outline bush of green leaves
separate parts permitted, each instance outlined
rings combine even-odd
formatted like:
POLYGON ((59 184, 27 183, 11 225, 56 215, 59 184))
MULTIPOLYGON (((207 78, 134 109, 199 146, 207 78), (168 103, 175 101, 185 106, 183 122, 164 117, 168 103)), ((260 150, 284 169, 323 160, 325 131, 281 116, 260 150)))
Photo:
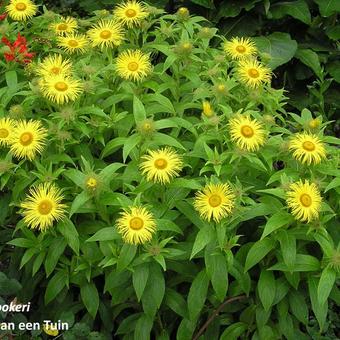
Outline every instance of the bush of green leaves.
MULTIPOLYGON (((326 334, 331 338, 336 336, 329 318, 329 307, 339 303, 340 297, 336 281, 340 269, 339 224, 337 217, 340 192, 338 139, 324 133, 332 123, 323 112, 304 109, 297 113, 287 111, 284 91, 264 84, 250 89, 239 80, 238 62, 228 58, 223 49, 224 40, 204 17, 191 16, 184 10, 170 15, 149 6, 150 15, 139 26, 126 29, 125 41, 118 47, 104 51, 90 46, 84 54, 68 56, 57 47, 57 37, 47 28, 56 15, 47 11, 24 25, 15 22, 3 23, 1 31, 14 40, 18 32, 25 36, 38 61, 55 51, 71 59, 76 75, 83 85, 83 94, 74 102, 60 105, 43 98, 34 63, 24 68, 22 64, 1 62, 0 116, 40 120, 48 132, 48 141, 43 153, 32 160, 18 160, 5 148, 1 149, 0 173, 1 177, 0 217, 2 242, 3 281, 14 280, 16 288, 6 300, 31 301, 34 307, 31 313, 24 315, 1 315, 2 320, 18 319, 36 321, 46 319, 67 321, 72 329, 62 335, 66 338, 176 339, 248 339, 309 338, 308 334, 326 334), (55 183, 62 188, 68 215, 43 232, 29 228, 22 218, 20 206, 27 196, 30 187, 47 182, 55 183), (139 245, 126 243, 115 226, 121 210, 136 204, 147 206, 156 220, 157 228, 152 240, 139 245), (183 157, 184 167, 178 176, 165 185, 146 180, 140 169, 141 159, 146 152, 169 146, 183 157), (234 207, 228 216, 217 222, 205 220, 194 207, 195 194, 210 183, 229 183, 235 197, 234 207), (314 182, 323 198, 317 218, 308 223, 297 221, 287 206, 286 195, 292 183, 301 180, 314 182), (259 122, 268 135, 264 145, 254 152, 241 149, 231 140, 228 122, 239 115, 248 115, 259 122), (116 67, 116 57, 127 48, 141 50, 151 58, 154 70, 140 83, 119 78, 116 67), (315 133, 325 146, 327 157, 317 164, 304 164, 293 158, 288 144, 295 134, 304 131, 315 133), (87 187, 89 176, 102 184, 92 191, 87 187)), ((112 18, 111 13, 99 11, 89 18, 78 21, 80 31, 85 32, 101 18, 112 18)), ((270 67, 273 59, 260 55, 262 63, 270 67)), ((267 38, 254 39, 260 50, 267 38)), ((32 336, 38 338, 46 336, 34 331, 32 336)), ((32 335, 19 334, 23 340, 32 335)))

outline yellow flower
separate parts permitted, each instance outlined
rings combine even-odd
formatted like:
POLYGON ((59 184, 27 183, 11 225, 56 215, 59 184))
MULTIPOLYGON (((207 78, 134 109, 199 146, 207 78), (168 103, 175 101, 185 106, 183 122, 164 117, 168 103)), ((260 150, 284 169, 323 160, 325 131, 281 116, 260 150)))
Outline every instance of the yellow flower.
POLYGON ((146 180, 156 182, 163 184, 169 183, 172 178, 179 175, 179 173, 183 167, 183 163, 181 157, 174 151, 167 147, 155 151, 149 150, 147 155, 145 155, 141 158, 144 160, 140 165, 140 169, 142 170, 142 174, 146 176, 146 180))
POLYGON ((116 19, 126 26, 131 27, 135 26, 140 24, 141 20, 142 20, 148 16, 149 14, 146 10, 146 8, 140 3, 134 0, 133 0, 125 2, 119 5, 115 8, 113 13, 116 19))
POLYGON ((189 10, 187 10, 189 9, 185 7, 181 7, 178 9, 176 14, 178 15, 179 19, 183 20, 187 20, 189 18, 190 14, 189 10))
POLYGON ((112 20, 101 20, 88 31, 88 35, 94 47, 98 46, 103 49, 104 47, 109 48, 120 45, 124 37, 122 28, 119 24, 112 20))
POLYGON ((317 136, 309 133, 304 132, 302 133, 297 133, 292 139, 289 144, 289 150, 293 152, 293 157, 302 163, 308 165, 313 164, 317 164, 321 162, 323 158, 326 158, 326 152, 323 144, 317 136))
POLYGON ((97 179, 93 177, 89 177, 86 181, 86 186, 88 189, 95 190, 98 184, 98 183, 97 179))
POLYGON ((214 114, 214 112, 210 104, 210 102, 206 101, 205 100, 202 104, 203 110, 203 115, 204 115, 208 118, 212 117, 214 114))
POLYGON ((320 118, 314 118, 316 119, 311 119, 308 123, 308 127, 311 129, 316 129, 320 126, 321 122, 320 118))
POLYGON ((116 225, 119 233, 122 234, 123 240, 128 243, 133 244, 142 244, 152 239, 152 235, 156 230, 156 223, 154 218, 152 214, 145 208, 136 206, 137 207, 131 207, 128 209, 124 209, 124 212, 121 213, 121 217, 116 221, 116 225))
POLYGON ((13 132, 10 136, 9 142, 11 146, 10 151, 18 158, 26 158, 30 160, 33 160, 37 153, 41 153, 45 144, 47 135, 47 131, 42 125, 40 121, 36 121, 32 120, 28 121, 22 120, 17 123, 13 132))
POLYGON ((290 186, 290 190, 287 192, 287 197, 286 201, 289 208, 291 209, 292 213, 296 219, 305 222, 309 222, 313 220, 318 218, 319 213, 322 199, 320 195, 319 191, 317 187, 314 183, 308 184, 310 183, 306 180, 304 184, 301 180, 298 182, 294 183, 290 186))
POLYGON ((37 68, 37 74, 41 76, 46 77, 56 75, 67 75, 71 73, 71 71, 72 65, 70 60, 68 59, 63 60, 62 56, 59 54, 55 55, 51 55, 47 57, 41 62, 37 68))
POLYGON ((263 83, 265 84, 270 83, 271 77, 271 70, 261 64, 256 60, 252 60, 244 59, 239 62, 237 69, 237 73, 241 82, 250 87, 255 88, 259 86, 263 83))
POLYGON ((58 40, 58 46, 65 50, 66 52, 71 54, 74 53, 83 53, 86 51, 86 47, 88 43, 88 41, 85 35, 81 34, 76 34, 72 33, 74 34, 70 34, 65 37, 59 37, 58 40))
POLYGON ((130 79, 135 81, 139 81, 146 77, 147 75, 151 73, 152 69, 150 59, 148 55, 144 54, 139 50, 128 50, 119 54, 116 61, 116 69, 119 76, 123 78, 128 80, 130 79))
POLYGON ((210 221, 212 217, 217 223, 218 221, 230 214, 234 206, 235 196, 228 184, 224 183, 225 184, 212 184, 206 185, 204 189, 196 194, 194 205, 195 208, 199 213, 202 218, 210 221))
POLYGON ((231 139, 235 142, 240 149, 251 151, 255 151, 259 149, 265 142, 265 131, 260 123, 254 119, 255 120, 251 120, 248 116, 240 116, 229 121, 229 126, 231 139))
POLYGON ((57 336, 59 333, 59 331, 55 328, 49 325, 43 325, 43 331, 47 334, 51 336, 57 336))
POLYGON ((9 4, 6 7, 6 12, 8 13, 9 17, 16 21, 25 21, 29 19, 35 15, 37 11, 37 7, 32 1, 28 0, 10 0, 9 4))
POLYGON ((65 211, 66 205, 61 203, 62 199, 64 198, 60 190, 54 184, 48 183, 44 183, 30 189, 30 194, 26 199, 21 205, 23 209, 24 222, 32 229, 38 229, 41 231, 46 231, 46 229, 52 226, 54 221, 58 221, 65 216, 65 211))
POLYGON ((15 128, 15 126, 14 121, 8 118, 0 118, 0 146, 8 146, 10 143, 10 138, 15 128))
POLYGON ((256 54, 257 50, 254 43, 248 38, 238 38, 236 37, 231 39, 231 41, 228 41, 224 43, 223 48, 227 55, 229 56, 233 59, 237 60, 245 58, 248 58, 256 54))
POLYGON ((76 29, 78 26, 76 19, 75 19, 71 17, 66 17, 68 18, 62 18, 58 21, 57 22, 50 25, 50 29, 53 30, 54 30, 57 35, 66 35, 73 34, 76 29))
POLYGON ((58 75, 60 76, 53 76, 47 77, 42 80, 41 87, 41 91, 44 96, 50 100, 59 104, 63 104, 72 101, 76 100, 80 95, 82 91, 82 85, 80 81, 72 78, 69 76, 58 75))

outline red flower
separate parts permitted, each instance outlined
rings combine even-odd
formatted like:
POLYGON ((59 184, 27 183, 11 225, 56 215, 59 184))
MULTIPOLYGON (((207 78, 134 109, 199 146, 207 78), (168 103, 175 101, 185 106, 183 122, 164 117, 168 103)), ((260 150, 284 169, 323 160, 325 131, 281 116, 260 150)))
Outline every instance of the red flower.
POLYGON ((7 17, 7 13, 2 13, 4 14, 0 14, 0 21, 2 21, 7 17))
POLYGON ((19 34, 18 32, 18 36, 16 40, 13 44, 5 37, 1 38, 2 43, 9 47, 10 51, 11 52, 6 52, 5 51, 4 56, 7 62, 16 61, 14 62, 22 63, 26 63, 24 64, 30 63, 32 58, 34 57, 34 53, 30 53, 28 52, 27 43, 26 39, 19 34))

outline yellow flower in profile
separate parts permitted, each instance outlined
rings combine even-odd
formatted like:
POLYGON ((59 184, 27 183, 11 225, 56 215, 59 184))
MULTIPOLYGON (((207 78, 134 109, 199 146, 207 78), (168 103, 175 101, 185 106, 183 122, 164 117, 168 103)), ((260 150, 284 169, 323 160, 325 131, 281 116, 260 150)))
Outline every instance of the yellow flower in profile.
POLYGON ((45 144, 47 135, 47 131, 42 125, 40 121, 31 120, 29 121, 22 120, 17 123, 13 132, 10 136, 10 150, 16 157, 21 159, 26 158, 30 160, 33 160, 37 153, 41 153, 45 144))
POLYGON ((51 336, 57 336, 59 333, 59 331, 55 328, 50 325, 43 325, 43 331, 47 334, 51 336))
POLYGON ((316 135, 304 132, 302 133, 298 133, 294 135, 289 144, 289 150, 293 152, 293 157, 297 160, 304 164, 310 165, 311 164, 317 164, 321 162, 323 158, 326 158, 326 153, 324 145, 321 141, 316 135))
POLYGON ((211 106, 210 102, 206 101, 205 100, 202 104, 203 110, 202 112, 204 116, 206 116, 208 118, 212 117, 214 114, 214 112, 211 106))
POLYGON ((307 179, 304 183, 300 179, 300 181, 292 184, 287 194, 286 202, 292 213, 295 218, 303 222, 309 222, 313 220, 318 218, 322 199, 319 192, 317 186, 313 183, 310 184, 307 179))
POLYGON ((227 55, 231 57, 233 59, 237 60, 245 58, 248 58, 256 54, 257 50, 254 43, 248 38, 238 38, 236 37, 231 39, 231 41, 228 41, 224 43, 223 48, 227 55))
POLYGON ((254 119, 253 120, 246 116, 240 116, 229 121, 229 127, 231 139, 235 142, 239 148, 244 150, 251 151, 255 151, 259 149, 265 142, 265 131, 260 123, 254 119))
POLYGON ((38 65, 37 70, 37 74, 43 77, 46 77, 56 75, 67 75, 71 73, 71 71, 72 65, 70 60, 68 59, 63 60, 63 57, 59 54, 55 54, 57 55, 51 55, 47 57, 38 65))
POLYGON ((72 78, 73 77, 60 75, 58 76, 52 76, 43 78, 41 85, 41 91, 44 96, 50 100, 58 104, 63 104, 72 101, 76 100, 80 95, 83 89, 82 85, 80 81, 72 78))
POLYGON ((150 60, 149 55, 144 54, 139 50, 128 50, 119 54, 116 61, 116 69, 119 76, 125 79, 129 80, 140 81, 152 72, 152 66, 150 60))
POLYGON ((148 16, 149 14, 144 6, 140 3, 134 0, 131 0, 126 2, 119 5, 115 8, 113 13, 116 19, 128 27, 132 27, 140 24, 141 20, 142 20, 148 16))
POLYGON ((229 215, 234 207, 235 201, 235 196, 232 190, 228 184, 224 183, 222 184, 210 184, 206 185, 203 191, 199 191, 196 195, 194 203, 194 207, 199 213, 202 218, 209 221, 213 218, 217 223, 223 218, 229 215))
POLYGON ((250 87, 255 88, 261 85, 261 84, 265 84, 270 83, 271 77, 271 73, 270 69, 264 66, 256 60, 249 59, 244 59, 239 62, 237 69, 237 73, 240 81, 246 85, 250 87))
POLYGON ((62 18, 49 26, 51 30, 55 30, 53 31, 58 35, 66 35, 73 34, 76 29, 77 29, 78 25, 76 19, 71 17, 66 17, 68 18, 62 18))
POLYGON ((62 204, 61 202, 64 198, 60 190, 54 184, 48 183, 44 183, 30 189, 29 195, 23 203, 21 203, 21 207, 23 210, 24 221, 30 228, 34 229, 38 229, 41 231, 46 231, 46 229, 52 226, 54 221, 57 221, 61 219, 65 216, 65 211, 66 205, 62 204))
POLYGON ((148 155, 144 155, 142 158, 144 161, 139 165, 143 175, 146 175, 146 180, 156 182, 163 184, 169 183, 173 177, 178 176, 183 166, 182 158, 174 151, 167 147, 155 151, 151 150, 148 150, 148 155))
POLYGON ((58 46, 65 50, 66 52, 71 54, 76 53, 84 53, 86 50, 86 46, 88 45, 88 41, 85 35, 81 34, 74 34, 74 33, 68 35, 64 37, 59 37, 58 40, 58 46))
POLYGON ((10 138, 15 128, 15 124, 14 121, 8 118, 0 118, 0 146, 8 146, 10 143, 10 138))
POLYGON ((93 48, 94 47, 98 46, 103 49, 104 47, 109 48, 115 47, 120 45, 124 37, 122 27, 116 22, 112 20, 101 20, 88 31, 88 35, 92 43, 93 48))
POLYGON ((127 243, 138 245, 138 244, 142 244, 152 239, 152 235, 156 230, 156 222, 153 216, 147 209, 143 207, 135 206, 128 209, 124 209, 124 212, 120 213, 121 217, 116 221, 116 226, 120 234, 122 234, 123 240, 127 243))
POLYGON ((10 0, 9 4, 6 7, 6 11, 11 19, 15 20, 16 21, 25 21, 29 19, 35 15, 37 11, 37 7, 32 1, 28 0, 10 0))

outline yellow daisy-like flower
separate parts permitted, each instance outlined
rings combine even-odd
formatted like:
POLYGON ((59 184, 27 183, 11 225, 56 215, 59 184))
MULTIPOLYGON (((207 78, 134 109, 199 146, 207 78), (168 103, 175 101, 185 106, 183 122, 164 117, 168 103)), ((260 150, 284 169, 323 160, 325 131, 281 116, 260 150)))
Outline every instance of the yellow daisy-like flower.
POLYGON ((11 19, 15 20, 16 21, 25 21, 29 19, 35 15, 37 11, 37 7, 32 1, 28 0, 10 0, 9 4, 6 7, 6 11, 11 19))
POLYGON ((133 1, 128 1, 119 5, 115 8, 113 13, 116 19, 126 26, 131 27, 135 26, 140 24, 141 20, 142 20, 148 16, 149 14, 144 6, 140 3, 136 1, 132 0, 133 1))
POLYGON ((247 58, 248 58, 256 54, 257 50, 254 43, 248 38, 238 38, 236 37, 231 39, 231 41, 228 41, 224 43, 223 48, 227 55, 236 60, 247 58))
POLYGON ((55 328, 49 325, 43 325, 43 331, 47 334, 51 336, 57 336, 59 333, 59 331, 55 328))
POLYGON ((76 100, 80 95, 83 89, 82 85, 80 81, 72 78, 69 76, 57 75, 59 76, 52 76, 44 78, 41 83, 41 91, 44 96, 50 100, 59 104, 63 104, 72 101, 76 100))
POLYGON ((43 77, 47 77, 55 75, 69 75, 71 72, 72 65, 70 60, 68 59, 63 60, 63 57, 59 54, 57 55, 51 55, 47 57, 41 62, 37 68, 37 74, 43 77))
POLYGON ((88 31, 88 35, 92 43, 93 48, 94 47, 98 46, 103 49, 104 47, 109 48, 120 45, 124 37, 122 27, 116 22, 112 20, 101 20, 92 28, 88 31))
POLYGON ((64 37, 59 37, 58 40, 58 46, 65 50, 66 52, 71 54, 74 53, 83 53, 86 51, 86 47, 88 43, 88 41, 85 35, 81 34, 71 34, 64 37))
POLYGON ((255 151, 259 149, 265 142, 265 131, 260 123, 254 119, 253 120, 246 116, 240 116, 229 121, 229 126, 231 139, 235 142, 240 149, 251 151, 255 151))
POLYGON ((270 83, 271 77, 271 73, 270 69, 264 66, 256 60, 244 59, 239 62, 237 69, 237 73, 240 81, 246 85, 250 87, 255 88, 261 85, 261 84, 265 84, 270 83))
POLYGON ((10 138, 15 128, 15 124, 14 121, 8 118, 0 118, 0 146, 6 146, 10 145, 10 138))
POLYGON ((40 121, 36 121, 32 120, 28 121, 22 120, 17 123, 13 132, 10 136, 9 144, 11 145, 10 150, 16 157, 21 159, 26 158, 30 160, 33 160, 37 153, 41 153, 45 144, 47 135, 47 131, 42 125, 40 121))
POLYGON ((224 183, 225 184, 212 184, 206 185, 204 189, 196 194, 194 205, 195 208, 199 213, 202 218, 209 221, 213 218, 217 223, 223 218, 229 215, 234 207, 235 201, 235 196, 232 190, 228 184, 224 183))
POLYGON ((152 67, 149 56, 143 53, 139 50, 128 50, 119 54, 116 61, 116 69, 119 76, 125 79, 129 80, 140 81, 152 72, 152 67))
POLYGON ((323 144, 317 136, 309 133, 304 132, 296 134, 292 139, 289 144, 289 150, 293 152, 293 157, 302 163, 308 165, 313 164, 317 164, 321 162, 323 158, 326 158, 326 152, 323 144))
POLYGON ((77 29, 78 25, 76 19, 71 17, 66 17, 68 18, 62 18, 58 21, 54 23, 49 26, 51 30, 54 30, 57 35, 66 35, 73 34, 76 29, 77 29))
POLYGON ((207 117, 208 118, 212 117, 214 114, 214 112, 211 106, 210 102, 206 101, 205 100, 202 104, 203 112, 202 110, 203 115, 207 117))
POLYGON ((309 222, 313 220, 318 218, 320 208, 322 199, 318 190, 317 186, 313 183, 310 184, 307 180, 304 183, 300 180, 299 182, 293 183, 290 187, 290 189, 287 193, 287 197, 286 202, 292 213, 296 219, 305 222, 309 222))
POLYGON ((124 209, 124 212, 121 213, 121 217, 116 221, 116 225, 119 233, 122 234, 123 240, 128 243, 137 245, 142 244, 152 239, 152 235, 156 230, 156 222, 153 216, 146 208, 137 206, 135 207, 131 207, 128 209, 124 209))
POLYGON ((154 151, 148 149, 148 155, 144 155, 142 158, 144 161, 139 165, 143 175, 146 175, 146 180, 156 182, 163 184, 169 183, 172 178, 179 175, 179 173, 183 167, 183 163, 181 157, 174 151, 167 147, 154 151))
POLYGON ((62 199, 64 198, 60 190, 54 184, 48 183, 44 183, 30 189, 30 195, 26 199, 21 205, 23 209, 24 222, 32 229, 38 229, 41 231, 46 231, 46 229, 52 226, 54 221, 58 221, 65 216, 65 211, 66 205, 61 203, 62 199))

